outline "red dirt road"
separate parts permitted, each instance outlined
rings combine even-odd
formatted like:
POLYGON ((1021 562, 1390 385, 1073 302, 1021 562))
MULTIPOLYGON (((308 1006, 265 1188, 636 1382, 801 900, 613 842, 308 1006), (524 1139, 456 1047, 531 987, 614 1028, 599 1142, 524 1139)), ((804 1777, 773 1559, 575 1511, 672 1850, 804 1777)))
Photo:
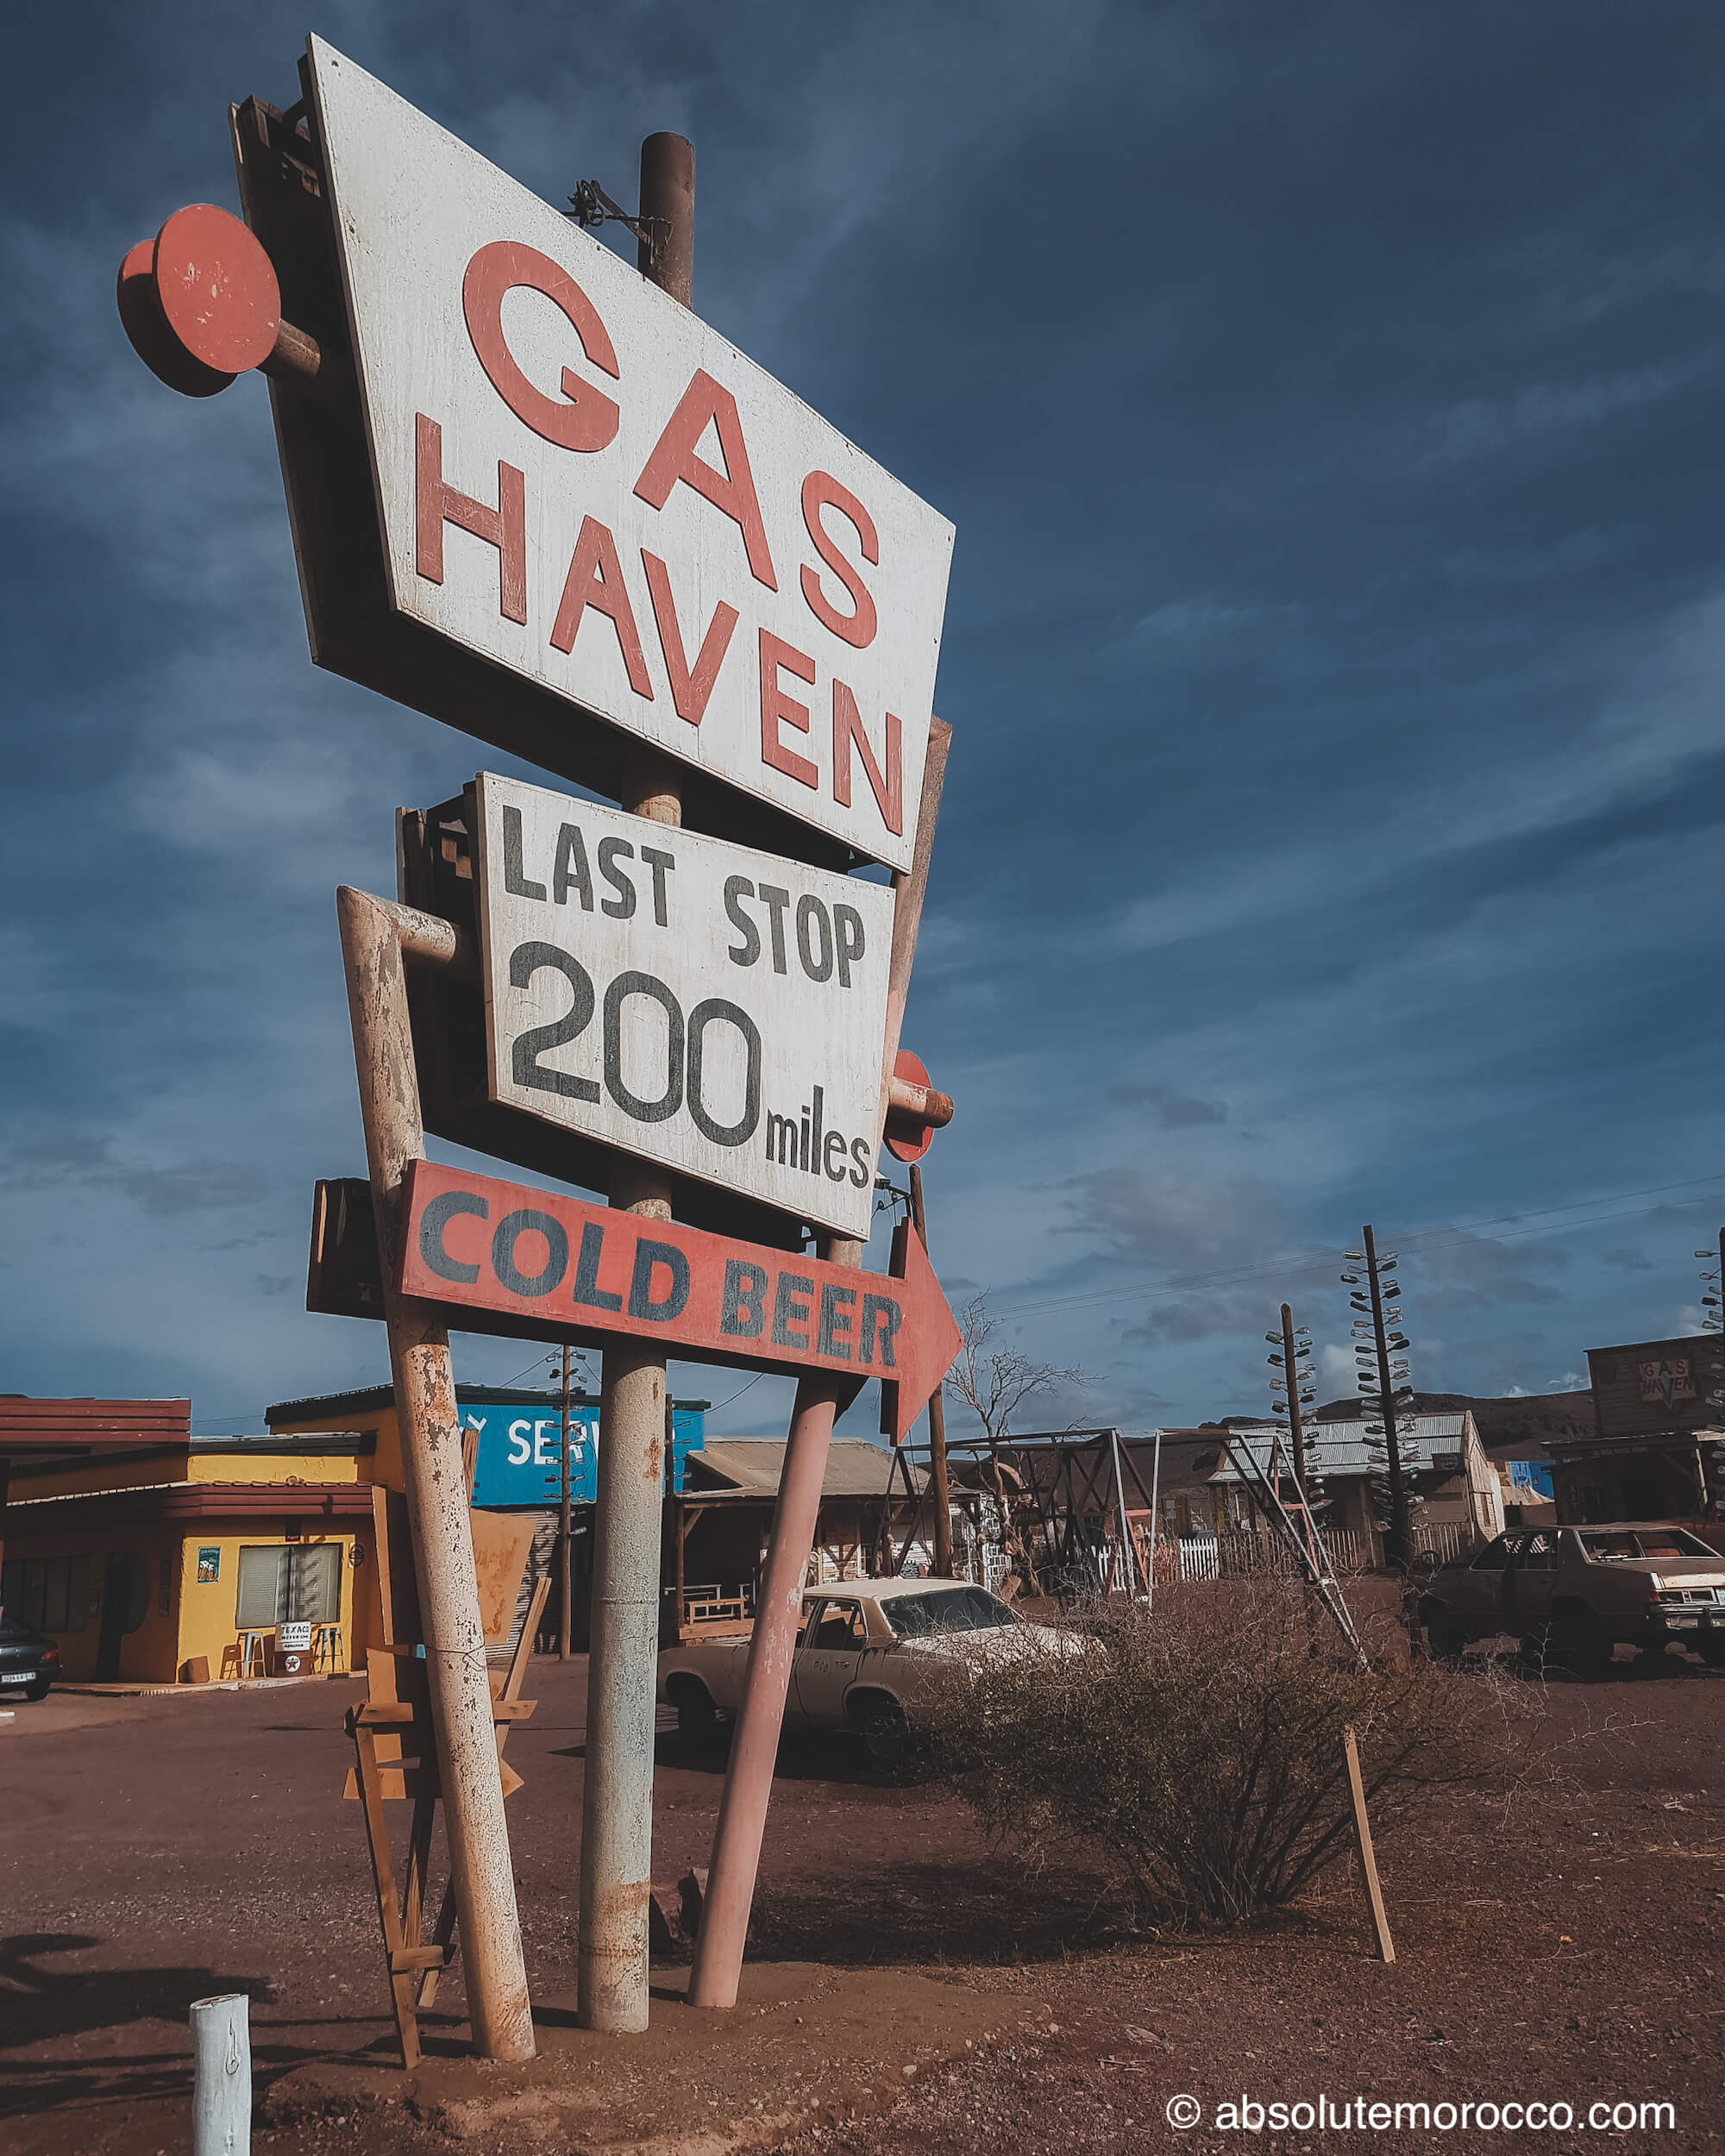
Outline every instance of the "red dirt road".
MULTIPOLYGON (((757 1958, 876 1974, 858 1989, 889 2003, 894 1966, 984 1994, 1004 2034, 945 2063, 860 2081, 862 2052, 795 2067, 801 2102, 827 2105, 819 2126, 786 2141, 803 2156, 917 2147, 924 2153, 1239 2147, 1215 2115, 1225 2101, 1554 2102, 1672 2103, 1674 2128, 1535 2135, 1545 2147, 1690 2152, 1725 2147, 1725 1676, 1670 1657, 1593 1683, 1552 1684, 1551 1739, 1568 1781, 1505 1814, 1471 1798, 1452 1803, 1422 1842, 1383 1852, 1398 1965, 1373 1962, 1356 1890, 1338 1872, 1323 1896, 1277 1921, 1229 1936, 1133 1938, 1082 1871, 1030 1880, 982 1847, 963 1808, 930 1790, 873 1783, 843 1745, 789 1744, 781 1764, 758 1906, 757 1958), (1171 2131, 1164 2109, 1180 2093, 1203 2106, 1195 2131, 1171 2131)), ((8 1936, 0 1952, 0 2147, 16 2156, 152 2156, 189 2141, 188 2003, 216 1990, 250 1991, 264 2151, 452 2152, 461 2111, 392 2105, 365 2121, 270 2112, 265 2085, 308 2061, 386 2065, 393 2046, 357 1808, 338 1797, 349 1753, 340 1714, 357 1688, 336 1683, 255 1693, 97 1702, 62 1697, 0 1727, 0 1861, 8 1936)), ((527 1780, 509 1813, 535 1999, 573 1992, 584 1665, 535 1663, 528 1689, 542 1704, 509 1752, 527 1780)), ((721 1754, 659 1769, 654 1876, 666 1883, 706 1858, 724 1762, 721 1754)), ((725 2146, 726 2121, 773 2118, 758 2056, 745 2086, 709 2051, 706 2150, 725 2146)), ((575 2148, 599 2142, 525 2115, 494 2138, 466 2111, 477 2147, 575 2148)), ((1362 2134, 1374 2149, 1496 2147, 1496 2133, 1362 2134)), ((428 2049, 459 2053, 459 1974, 440 1999, 428 2049)), ((663 2119, 664 2147, 691 2146, 686 2105, 663 2119)), ((1334 2132, 1258 2137, 1283 2147, 1333 2147, 1334 2132)), ((642 2054, 637 2105, 651 2118, 654 2076, 642 2054)))

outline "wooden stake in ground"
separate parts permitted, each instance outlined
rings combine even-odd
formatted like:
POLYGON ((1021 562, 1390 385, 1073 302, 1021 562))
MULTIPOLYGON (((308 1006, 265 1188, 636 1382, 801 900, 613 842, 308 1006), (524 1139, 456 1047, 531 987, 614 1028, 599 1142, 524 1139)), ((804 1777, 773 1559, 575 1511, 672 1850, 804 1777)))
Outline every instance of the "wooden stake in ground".
POLYGON ((1394 1964, 1396 1956, 1376 1865, 1354 1730, 1351 1724, 1344 1729, 1344 1748, 1348 1771, 1359 1860, 1370 1902, 1378 1950, 1385 1965, 1394 1964))

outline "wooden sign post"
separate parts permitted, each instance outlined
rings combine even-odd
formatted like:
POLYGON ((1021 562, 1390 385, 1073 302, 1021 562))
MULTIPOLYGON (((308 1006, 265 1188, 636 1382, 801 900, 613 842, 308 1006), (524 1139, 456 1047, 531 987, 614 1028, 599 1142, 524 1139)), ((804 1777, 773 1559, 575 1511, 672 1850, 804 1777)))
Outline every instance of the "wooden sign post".
POLYGON ((536 2048, 500 1784, 447 1327, 437 1307, 405 1297, 394 1286, 404 1186, 410 1166, 423 1156, 404 968, 404 944, 453 948, 452 931, 347 888, 337 901, 376 1230, 385 1274, 384 1300, 439 1771, 474 2040, 483 2057, 531 2059, 536 2048))

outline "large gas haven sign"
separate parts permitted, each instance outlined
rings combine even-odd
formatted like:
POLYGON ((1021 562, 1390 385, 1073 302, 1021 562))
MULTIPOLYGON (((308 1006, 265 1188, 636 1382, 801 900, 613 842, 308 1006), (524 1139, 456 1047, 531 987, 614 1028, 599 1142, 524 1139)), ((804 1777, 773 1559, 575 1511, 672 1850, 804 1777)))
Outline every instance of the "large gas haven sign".
POLYGON ((708 326, 601 245, 322 41, 312 39, 312 78, 394 608, 482 657, 898 869, 909 867, 931 716, 952 537, 948 523, 708 326))

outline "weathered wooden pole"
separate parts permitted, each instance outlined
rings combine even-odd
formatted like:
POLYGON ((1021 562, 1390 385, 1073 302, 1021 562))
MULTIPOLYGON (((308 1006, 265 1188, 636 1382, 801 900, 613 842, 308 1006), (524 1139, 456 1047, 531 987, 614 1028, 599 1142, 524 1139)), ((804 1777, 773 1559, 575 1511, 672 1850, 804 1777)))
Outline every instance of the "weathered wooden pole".
POLYGON ((1356 1836, 1356 1846, 1363 1881, 1367 1893, 1379 1956, 1385 1965, 1394 1965, 1396 1955, 1377 1867, 1355 1733, 1352 1724, 1344 1728, 1344 1750, 1356 1836))
MULTIPOLYGON (((668 1391, 664 1351, 618 1340, 604 1350, 596 1503, 578 1941, 578 2021, 585 2027, 606 2033, 640 2033, 649 2027, 648 1903, 649 1895, 660 1560, 668 1391)), ((641 146, 639 269, 685 307, 691 304, 695 153, 681 135, 658 132, 641 146)), ((649 746, 636 745, 625 754, 619 805, 652 823, 680 827, 682 812, 680 767, 649 746)), ((612 1206, 662 1221, 671 1218, 671 1181, 662 1169, 619 1156, 611 1175, 612 1206)))
MULTIPOLYGON (((950 1480, 944 1417, 944 1388, 938 1388, 929 1402, 927 1410, 935 1514, 934 1529, 933 1570, 937 1576, 953 1576, 953 1550, 951 1532, 950 1480)), ((913 1225, 926 1253, 928 1245, 920 1167, 913 1163, 910 1169, 910 1194, 913 1225)))
POLYGON ((512 2061, 533 2057, 535 2042, 504 1808, 447 1330, 436 1307, 396 1293, 402 1183, 409 1163, 423 1157, 423 1135, 404 970, 404 942, 423 935, 429 953, 454 955, 459 938, 448 924, 343 887, 337 905, 384 1294, 384 1302, 437 1758, 471 2024, 479 2055, 512 2061))

